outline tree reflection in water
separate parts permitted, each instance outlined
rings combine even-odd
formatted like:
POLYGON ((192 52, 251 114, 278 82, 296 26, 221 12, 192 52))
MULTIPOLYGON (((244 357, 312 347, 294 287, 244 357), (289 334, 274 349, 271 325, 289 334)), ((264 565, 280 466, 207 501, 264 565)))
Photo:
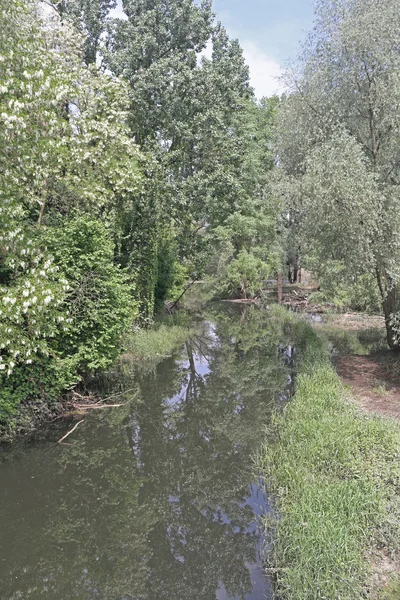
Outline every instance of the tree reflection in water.
MULTIPOLYGON (((49 447, 49 440, 22 447, 5 456, 0 469, 0 587, 2 599, 99 600, 259 600, 269 597, 269 583, 263 576, 260 555, 262 540, 256 517, 267 509, 266 499, 254 475, 252 458, 263 441, 266 424, 288 381, 290 367, 284 359, 281 348, 286 344, 279 323, 260 310, 247 309, 242 312, 234 310, 215 311, 207 316, 201 331, 186 344, 182 355, 165 360, 151 373, 142 373, 135 369, 117 377, 119 387, 139 389, 131 404, 118 409, 92 412, 70 446, 49 447)), ((57 431, 48 433, 52 440, 57 439, 57 431)))

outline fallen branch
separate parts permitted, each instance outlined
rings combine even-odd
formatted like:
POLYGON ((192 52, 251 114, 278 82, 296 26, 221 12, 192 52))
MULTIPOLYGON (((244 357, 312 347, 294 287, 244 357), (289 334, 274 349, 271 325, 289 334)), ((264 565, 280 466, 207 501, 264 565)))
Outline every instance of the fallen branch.
POLYGON ((128 402, 121 404, 113 404, 93 405, 75 405, 75 408, 79 410, 99 409, 110 408, 120 407, 125 406, 131 402, 129 400, 128 402))
POLYGON ((70 431, 59 440, 58 441, 57 443, 61 443, 64 440, 76 430, 79 425, 83 422, 84 422, 84 418, 83 420, 79 421, 70 431))
POLYGON ((187 292, 187 291, 191 289, 196 282, 196 280, 193 280, 193 281, 189 283, 185 289, 181 294, 177 300, 175 300, 171 306, 168 306, 168 311, 171 312, 176 308, 179 302, 187 292))
POLYGON ((105 398, 100 400, 99 402, 104 402, 111 399, 116 398, 120 396, 125 395, 133 391, 137 392, 137 388, 129 388, 131 389, 124 390, 115 394, 109 396, 105 398))
MULTIPOLYGON (((91 395, 87 396, 84 396, 75 391, 71 400, 71 404, 74 408, 93 407, 97 406, 100 408, 107 405, 101 404, 115 398, 125 395, 133 391, 137 391, 137 388, 130 388, 130 389, 119 392, 111 395, 105 398, 97 398, 91 395), (82 404, 82 400, 88 402, 93 401, 93 404, 82 404), (79 398, 81 402, 75 401, 75 398, 79 398)), ((114 406, 120 406, 119 404, 114 406)))
POLYGON ((89 401, 93 400, 94 402, 96 399, 95 397, 90 395, 86 396, 84 396, 76 391, 74 389, 73 393, 73 397, 72 399, 76 398, 80 398, 82 400, 89 401))

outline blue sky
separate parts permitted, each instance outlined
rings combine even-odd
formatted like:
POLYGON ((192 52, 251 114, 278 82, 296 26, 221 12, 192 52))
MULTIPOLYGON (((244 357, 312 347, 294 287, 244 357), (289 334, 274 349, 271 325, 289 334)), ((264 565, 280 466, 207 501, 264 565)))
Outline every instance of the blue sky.
POLYGON ((313 0, 214 0, 214 9, 218 19, 232 32, 236 32, 237 36, 246 41, 252 41, 267 55, 272 57, 279 62, 283 63, 296 53, 299 41, 303 38, 304 32, 311 29, 314 15, 313 0))
POLYGON ((312 28, 314 13, 314 0, 214 0, 214 10, 218 19, 227 29, 230 35, 239 39, 244 51, 245 57, 250 69, 252 84, 258 97, 282 91, 281 85, 277 80, 285 63, 296 55, 300 41, 304 39, 305 33, 312 28))

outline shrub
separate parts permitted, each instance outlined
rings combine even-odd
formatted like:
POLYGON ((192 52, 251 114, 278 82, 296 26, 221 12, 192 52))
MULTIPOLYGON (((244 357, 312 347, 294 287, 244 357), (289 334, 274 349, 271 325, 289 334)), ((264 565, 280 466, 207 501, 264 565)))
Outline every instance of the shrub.
POLYGON ((132 289, 121 269, 114 264, 113 253, 114 245, 104 224, 99 221, 81 216, 66 223, 62 230, 52 231, 48 238, 48 243, 56 263, 68 281, 69 289, 65 302, 69 317, 69 325, 66 331, 60 332, 56 340, 56 349, 60 356, 73 362, 79 373, 91 372, 107 368, 119 354, 120 348, 119 342, 121 335, 132 323, 138 312, 131 293, 132 289))

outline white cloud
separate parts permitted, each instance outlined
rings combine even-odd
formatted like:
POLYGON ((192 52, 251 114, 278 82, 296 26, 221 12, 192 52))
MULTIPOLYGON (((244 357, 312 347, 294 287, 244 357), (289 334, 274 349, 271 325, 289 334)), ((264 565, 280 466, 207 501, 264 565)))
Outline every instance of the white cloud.
POLYGON ((270 96, 283 93, 284 87, 279 78, 282 74, 282 67, 277 61, 263 52, 257 45, 252 42, 245 41, 241 43, 244 53, 245 60, 249 67, 251 83, 255 91, 255 95, 259 99, 264 96, 270 96))

